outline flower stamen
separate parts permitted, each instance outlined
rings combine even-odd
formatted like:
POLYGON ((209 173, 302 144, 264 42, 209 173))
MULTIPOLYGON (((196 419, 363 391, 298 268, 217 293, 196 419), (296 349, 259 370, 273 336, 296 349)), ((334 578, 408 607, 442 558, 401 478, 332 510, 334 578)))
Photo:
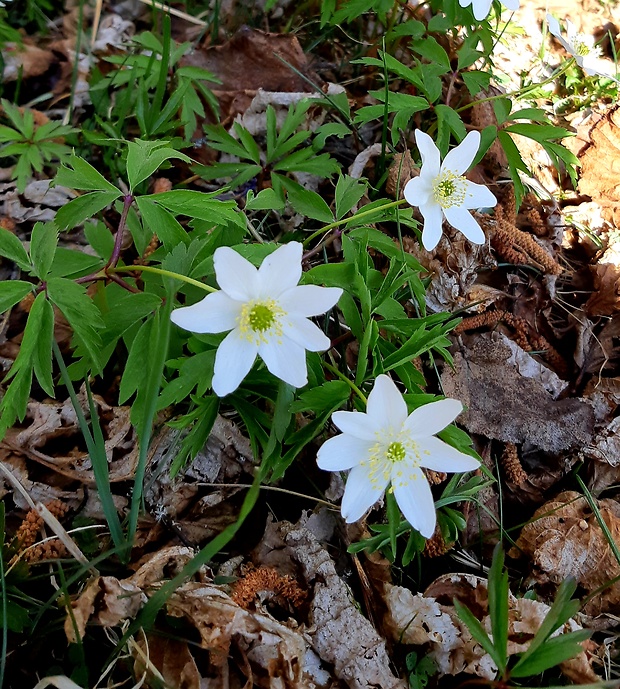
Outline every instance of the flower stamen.
POLYGON ((449 170, 445 170, 433 181, 433 196, 436 203, 440 205, 443 209, 462 205, 467 195, 467 182, 464 177, 449 170))
POLYGON ((283 331, 282 326, 282 319, 286 314, 273 298, 272 300, 253 300, 244 304, 237 319, 238 325, 241 335, 249 341, 254 342, 258 344, 267 342, 269 338, 273 337, 277 338, 281 337, 283 331))

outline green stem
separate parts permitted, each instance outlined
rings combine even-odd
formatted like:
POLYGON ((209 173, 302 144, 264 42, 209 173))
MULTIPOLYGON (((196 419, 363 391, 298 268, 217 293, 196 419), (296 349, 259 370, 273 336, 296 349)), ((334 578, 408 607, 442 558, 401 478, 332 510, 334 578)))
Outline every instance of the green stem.
POLYGON ((324 361, 322 366, 334 374, 340 379, 348 384, 355 393, 363 402, 366 406, 368 401, 366 397, 355 383, 349 379, 341 372, 334 366, 324 361))
POLYGON ((378 206, 368 210, 357 213, 353 216, 339 220, 327 225, 313 233, 304 242, 304 246, 306 246, 316 237, 342 225, 345 225, 353 221, 369 215, 375 214, 387 209, 407 203, 405 199, 401 199, 389 203, 382 206, 378 206))
POLYGON ((140 271, 145 272, 149 272, 173 278, 200 288, 208 292, 217 292, 218 290, 197 280, 188 277, 171 271, 151 266, 145 266, 138 265, 134 266, 130 266, 109 268, 107 273, 130 272, 140 271))

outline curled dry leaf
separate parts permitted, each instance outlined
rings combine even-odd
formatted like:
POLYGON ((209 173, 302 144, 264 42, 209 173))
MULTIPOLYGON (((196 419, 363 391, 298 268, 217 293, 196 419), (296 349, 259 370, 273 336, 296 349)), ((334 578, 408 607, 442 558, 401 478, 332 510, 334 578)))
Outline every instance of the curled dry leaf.
MULTIPOLYGON (((74 408, 70 400, 62 402, 43 402, 31 401, 28 405, 26 418, 28 423, 22 428, 10 429, 2 443, 16 453, 20 453, 65 476, 91 485, 95 484, 91 461, 88 452, 82 449, 83 441, 74 408), (74 445, 69 451, 65 450, 67 445, 74 445), (56 443, 61 438, 63 443, 56 443)), ((105 441, 105 449, 109 464, 109 479, 113 482, 128 480, 133 477, 138 454, 130 419, 130 407, 111 407, 95 394, 92 399, 98 411, 105 441)))
POLYGON ((71 605, 71 609, 66 617, 64 627, 67 638, 70 643, 75 643, 85 635, 87 623, 91 622, 106 627, 117 626, 125 620, 134 617, 146 601, 146 596, 138 587, 126 580, 120 582, 117 578, 110 576, 100 576, 90 581, 80 595, 71 605))
POLYGON ((308 587, 312 592, 309 607, 309 619, 310 627, 307 632, 314 650, 323 661, 332 665, 335 676, 353 689, 404 689, 404 683, 392 673, 384 640, 355 605, 348 587, 338 575, 330 555, 308 528, 286 522, 275 524, 269 523, 257 556, 263 565, 276 566, 280 571, 290 572, 292 567, 299 570, 308 587))
MULTIPOLYGON (((523 529, 514 547, 509 554, 515 557, 521 555, 530 559, 532 576, 537 582, 558 584, 571 575, 586 592, 595 591, 620 575, 620 568, 607 539, 585 498, 576 492, 566 491, 545 504, 536 511, 530 521, 523 529)), ((583 612, 593 616, 608 612, 617 611, 620 600, 620 583, 616 582, 586 603, 583 612)), ((615 541, 620 543, 620 504, 614 500, 604 499, 597 503, 601 516, 615 541)))
POLYGON ((20 195, 17 191, 16 184, 12 182, 0 184, 0 214, 8 217, 18 223, 29 221, 34 222, 39 221, 46 222, 54 219, 58 208, 64 206, 71 200, 77 197, 77 193, 70 189, 60 186, 51 187, 51 180, 31 180, 26 186, 24 193, 20 195))
MULTIPOLYGON (((436 312, 451 311, 473 303, 479 298, 480 292, 475 284, 481 270, 496 267, 496 263, 491 254, 488 244, 477 245, 470 242, 458 232, 452 229, 444 222, 444 232, 440 241, 436 248, 429 252, 422 248, 417 241, 409 237, 403 237, 403 248, 419 261, 429 273, 430 281, 426 291, 426 302, 430 309, 436 312)), ((484 300, 492 302, 505 295, 498 290, 492 291, 488 288, 485 292, 484 300)))
MULTIPOLYGON (((454 598, 467 605, 489 634, 491 629, 488 607, 487 580, 468 574, 449 574, 440 577, 428 587, 424 594, 415 594, 403 587, 385 584, 385 595, 388 608, 387 624, 395 641, 416 646, 430 644, 431 654, 437 665, 440 675, 472 674, 490 680, 495 678, 497 669, 491 658, 472 637, 467 627, 459 618, 452 603, 454 598)), ((516 597, 509 593, 509 619, 508 656, 525 651, 549 610, 549 606, 542 602, 516 597)), ((575 659, 562 664, 560 668, 565 675, 574 682, 593 682, 600 679, 594 672, 584 651, 575 659)), ((569 620, 558 633, 574 631, 582 628, 573 620, 569 620)))
POLYGON ((19 78, 26 79, 39 76, 45 73, 55 59, 52 51, 40 48, 25 40, 23 44, 19 46, 14 43, 7 43, 3 45, 3 54, 4 66, 2 80, 4 83, 17 80, 19 78))

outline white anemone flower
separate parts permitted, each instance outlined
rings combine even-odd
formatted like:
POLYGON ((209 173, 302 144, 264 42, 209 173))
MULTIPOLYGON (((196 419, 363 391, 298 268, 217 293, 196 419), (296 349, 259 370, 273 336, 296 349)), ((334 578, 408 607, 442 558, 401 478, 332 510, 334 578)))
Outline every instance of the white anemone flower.
POLYGON ((184 329, 197 333, 218 333, 231 331, 219 345, 216 355, 212 385, 215 393, 221 397, 233 392, 250 370, 258 354, 273 375, 295 387, 303 387, 307 382, 306 350, 316 352, 330 348, 330 340, 309 318, 326 312, 334 306, 342 294, 342 289, 298 284, 302 274, 302 243, 291 242, 280 247, 264 259, 259 270, 230 247, 220 247, 213 253, 216 278, 221 290, 210 294, 195 304, 173 310, 171 320, 184 329))
MULTIPOLYGON (((492 0, 459 0, 460 7, 466 7, 473 4, 473 13, 476 20, 480 21, 484 19, 488 16, 492 4, 492 0)), ((512 11, 519 9, 520 5, 519 0, 501 0, 501 3, 507 8, 512 11)))
POLYGON ((341 471, 350 469, 341 506, 342 515, 348 523, 357 521, 383 494, 390 482, 397 503, 408 522, 426 538, 430 538, 435 530, 436 515, 433 497, 422 467, 441 472, 463 472, 478 469, 479 461, 463 453, 434 436, 455 420, 462 410, 462 404, 453 398, 430 403, 416 409, 408 416, 406 402, 393 381, 386 375, 379 375, 369 396, 366 413, 338 411, 332 415, 332 421, 343 433, 326 441, 318 452, 317 461, 319 468, 330 471, 341 471))
POLYGON ((599 47, 595 45, 594 37, 590 35, 577 32, 575 27, 571 21, 566 18, 566 38, 564 38, 558 21, 551 14, 547 14, 546 18, 549 29, 552 35, 556 37, 566 51, 574 57, 577 63, 588 76, 597 75, 609 77, 613 78, 610 72, 605 69, 605 64, 601 57, 601 51, 599 47))
POLYGON ((405 199, 413 206, 418 206, 424 219, 422 235, 422 243, 425 249, 429 251, 435 248, 441 238, 443 218, 460 231, 473 243, 481 244, 485 242, 485 235, 478 223, 468 210, 494 207, 497 201, 493 194, 484 186, 467 180, 464 175, 472 163, 478 151, 480 143, 480 132, 470 131, 460 144, 449 152, 441 164, 439 150, 430 136, 420 130, 415 130, 415 138, 422 160, 422 166, 419 176, 412 179, 407 183, 403 191, 405 199))

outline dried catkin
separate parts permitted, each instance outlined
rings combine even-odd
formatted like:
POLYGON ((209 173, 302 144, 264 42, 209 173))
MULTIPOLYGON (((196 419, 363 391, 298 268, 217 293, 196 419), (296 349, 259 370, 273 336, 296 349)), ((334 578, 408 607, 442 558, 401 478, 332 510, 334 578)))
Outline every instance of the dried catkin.
POLYGON ((527 478, 527 475, 522 466, 519 458, 516 445, 512 443, 506 443, 504 450, 501 456, 501 464, 507 480, 512 483, 518 486, 525 482, 527 478))

